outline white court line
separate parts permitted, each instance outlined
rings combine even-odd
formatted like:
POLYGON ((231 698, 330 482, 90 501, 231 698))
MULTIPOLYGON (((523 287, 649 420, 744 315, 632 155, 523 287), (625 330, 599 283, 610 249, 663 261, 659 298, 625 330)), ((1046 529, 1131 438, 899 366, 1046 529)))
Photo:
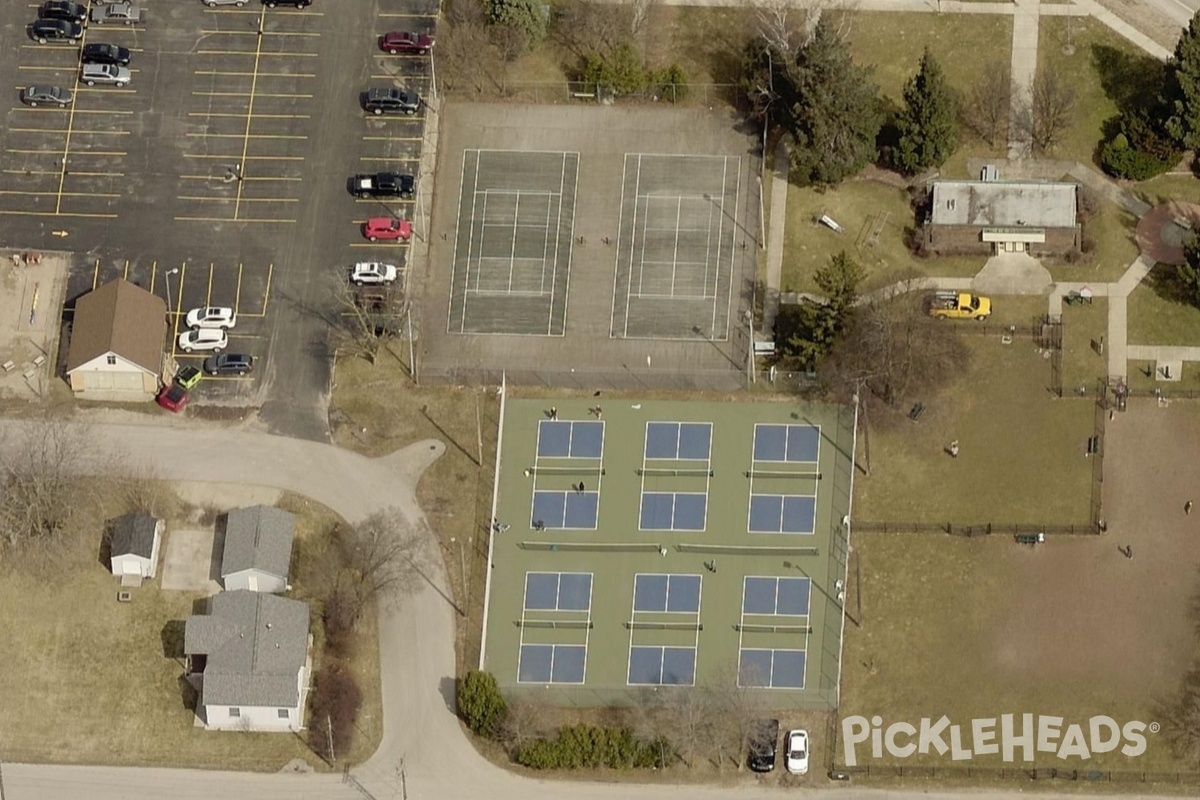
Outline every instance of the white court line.
MULTIPOLYGON (((483 196, 483 204, 479 221, 479 242, 478 255, 476 258, 476 274, 475 293, 479 292, 483 274, 483 266, 485 249, 484 245, 487 223, 487 207, 489 199, 489 190, 485 188, 482 192, 483 196)), ((469 284, 466 290, 470 291, 469 284)))
POLYGON ((624 223, 624 194, 626 187, 629 162, 629 154, 626 154, 623 161, 622 190, 622 201, 619 207, 619 215, 616 254, 614 258, 613 298, 610 309, 610 339, 615 337, 614 325, 615 309, 618 293, 620 266, 620 250, 622 242, 624 223))
POLYGON ((518 229, 519 209, 521 193, 517 192, 514 208, 509 261, 508 278, 506 292, 512 293, 513 274, 515 267, 515 248, 518 229))
MULTIPOLYGON (((570 268, 574 237, 573 235, 568 238, 568 249, 565 261, 566 273, 564 292, 564 303, 562 332, 558 335, 565 336, 566 328, 566 314, 568 306, 570 275, 570 268)), ((572 224, 575 224, 578 194, 579 152, 574 152, 575 178, 573 184, 572 224)), ((560 194, 559 205, 559 223, 556 235, 555 266, 556 272, 558 264, 558 241, 561 237, 562 227, 562 198, 560 194)), ((565 192, 565 182, 562 188, 565 192)))
MULTIPOLYGON (((719 202, 714 204, 720 216, 718 226, 717 252, 718 256, 714 279, 712 315, 710 325, 710 337, 714 335, 717 315, 717 309, 716 294, 719 287, 720 273, 719 265, 721 248, 724 242, 725 223, 724 202, 728 177, 728 156, 723 161, 721 192, 719 202)), ((705 290, 707 291, 708 257, 706 252, 705 281, 705 290)), ((732 285, 732 272, 729 280, 732 285)), ((731 237, 731 253, 732 249, 732 235, 731 237)), ((730 267, 732 271, 732 260, 730 267)))
MULTIPOLYGON (((727 340, 729 336, 729 318, 732 301, 732 286, 734 282, 734 263, 736 259, 736 246, 734 241, 735 235, 731 235, 729 251, 729 279, 727 283, 726 319, 725 332, 721 340, 727 340)), ((741 165, 740 157, 734 160, 737 165, 735 176, 734 189, 735 203, 733 217, 734 222, 739 218, 741 165)), ((715 314, 715 302, 714 304, 714 316, 715 314)), ((727 156, 727 161, 731 158, 727 156)))
MULTIPOLYGON (((467 298, 470 287, 469 283, 470 267, 473 250, 475 231, 476 209, 478 198, 478 178, 481 165, 481 156, 479 151, 475 151, 475 173, 473 178, 471 219, 469 231, 468 246, 465 263, 463 302, 460 321, 460 333, 465 333, 465 319, 467 311, 467 298)), ((465 155, 464 157, 464 169, 465 167, 465 155)))
POLYGON ((642 243, 641 252, 638 259, 638 273, 637 296, 640 299, 643 295, 643 284, 646 271, 645 267, 646 261, 646 248, 649 237, 646 226, 651 216, 651 201, 655 198, 651 193, 644 196, 645 200, 642 225, 642 243))
MULTIPOLYGON (((562 211, 562 199, 565 192, 565 172, 568 153, 563 151, 560 175, 560 191, 558 199, 558 209, 555 239, 554 259, 551 266, 550 283, 550 296, 547 320, 547 335, 552 335, 555 295, 555 289, 557 277, 558 257, 558 250, 561 237, 562 211)), ((550 209, 548 203, 547 210, 547 226, 544 253, 549 250, 549 213, 550 209)), ((544 259, 542 270, 544 287, 545 275, 545 261, 544 259)))
POLYGON ((640 190, 640 177, 642 154, 637 155, 637 170, 635 184, 633 219, 631 225, 631 236, 629 262, 629 281, 627 285, 627 293, 624 326, 622 336, 627 338, 630 306, 632 297, 633 277, 633 262, 637 232, 637 212, 640 190))
MULTIPOLYGON (((703 267, 702 291, 707 298, 708 291, 708 281, 712 260, 713 239, 712 218, 714 213, 720 214, 723 207, 723 193, 720 202, 709 202, 709 210, 708 229, 705 237, 706 249, 703 267)), ((715 324, 716 308, 715 300, 717 287, 719 283, 719 266, 713 270, 714 274, 714 286, 712 294, 714 299, 713 308, 713 318, 709 330, 710 338, 715 324)), ((717 247, 718 256, 720 251, 720 229, 718 226, 717 247)))
MULTIPOLYGON (((541 263, 539 288, 544 295, 546 288, 546 265, 549 242, 549 235, 551 210, 553 198, 548 197, 547 200, 545 220, 543 230, 544 237, 543 242, 543 252, 541 263)), ((561 196, 560 194, 559 204, 561 207, 561 196)), ((553 298, 551 295, 551 306, 553 302, 553 298)))
MULTIPOLYGON (((462 194, 465 188, 465 170, 467 158, 467 154, 464 150, 463 162, 460 172, 460 200, 459 213, 456 220, 454 265, 457 266, 458 260, 458 251, 460 240, 460 235, 462 218, 461 209, 463 199, 462 194)), ((447 314, 447 333, 452 332, 451 308, 448 307, 447 314)), ((448 303, 451 307, 453 303, 453 288, 455 280, 452 269, 451 281, 452 285, 448 303)), ((464 307, 466 302, 466 297, 464 292, 463 301, 464 307)))
MULTIPOLYGON (((682 209, 683 197, 677 197, 677 213, 675 229, 673 257, 672 262, 670 292, 673 297, 676 294, 675 287, 677 275, 678 253, 680 234, 680 227, 682 215, 682 209)), ((645 265, 645 261, 643 261, 643 270, 645 265)))

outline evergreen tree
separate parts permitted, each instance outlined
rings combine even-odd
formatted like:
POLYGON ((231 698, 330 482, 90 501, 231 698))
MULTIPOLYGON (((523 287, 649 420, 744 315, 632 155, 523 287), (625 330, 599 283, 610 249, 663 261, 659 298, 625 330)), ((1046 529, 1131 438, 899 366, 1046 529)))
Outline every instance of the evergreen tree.
POLYGON ((1194 235, 1184 246, 1184 262, 1176 267, 1175 278, 1180 295, 1187 301, 1196 306, 1200 306, 1200 244, 1194 235))
POLYGON ((957 100, 945 79, 941 66, 926 47, 918 72, 909 79, 904 89, 905 107, 897 117, 898 145, 893 155, 893 163, 899 171, 912 175, 932 166, 941 166, 957 148, 959 137, 957 100))
POLYGON ((792 133, 795 143, 792 155, 792 168, 803 184, 832 185, 859 171, 876 155, 875 140, 882 122, 878 107, 877 88, 871 80, 871 70, 854 64, 847 47, 824 14, 810 39, 798 52, 795 70, 777 71, 775 85, 782 121, 792 133))
POLYGON ((1170 115, 1166 129, 1182 149, 1200 149, 1200 12, 1196 13, 1177 42, 1174 55, 1169 67, 1168 85, 1165 98, 1170 115))

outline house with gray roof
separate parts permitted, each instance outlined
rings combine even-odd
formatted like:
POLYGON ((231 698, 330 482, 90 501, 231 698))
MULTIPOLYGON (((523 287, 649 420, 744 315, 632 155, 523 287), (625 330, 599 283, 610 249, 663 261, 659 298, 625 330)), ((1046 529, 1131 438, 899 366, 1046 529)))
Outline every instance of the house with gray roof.
POLYGON ((309 606, 305 603, 255 591, 238 590, 221 592, 209 598, 208 614, 190 616, 185 622, 184 649, 189 680, 198 690, 197 712, 209 730, 302 731, 308 679, 311 672, 309 606))
POLYGON ((1078 218, 1078 187, 1075 183, 1036 181, 1003 181, 994 173, 981 181, 937 180, 931 182, 930 208, 923 230, 925 248, 936 253, 977 253, 983 255, 1004 252, 1021 252, 1035 256, 1062 255, 1081 249, 1083 231, 1078 218))
POLYGON ((122 585, 140 585, 142 581, 155 577, 159 557, 164 523, 145 513, 131 513, 117 519, 112 523, 111 536, 110 560, 112 573, 122 579, 122 585))
POLYGON ((227 516, 221 572, 222 582, 226 591, 242 589, 259 592, 278 593, 286 590, 295 528, 295 517, 287 512, 270 506, 260 505, 230 511, 227 516))

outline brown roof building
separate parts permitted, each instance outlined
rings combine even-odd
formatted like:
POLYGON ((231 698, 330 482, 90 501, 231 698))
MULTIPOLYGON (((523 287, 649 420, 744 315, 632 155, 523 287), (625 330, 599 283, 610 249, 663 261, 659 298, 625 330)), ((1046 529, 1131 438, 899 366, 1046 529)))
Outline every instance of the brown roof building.
POLYGON ((70 338, 66 372, 75 395, 84 399, 135 401, 152 399, 158 388, 160 375, 163 370, 164 349, 167 333, 166 303, 162 299, 130 282, 118 279, 101 286, 77 300, 70 338))

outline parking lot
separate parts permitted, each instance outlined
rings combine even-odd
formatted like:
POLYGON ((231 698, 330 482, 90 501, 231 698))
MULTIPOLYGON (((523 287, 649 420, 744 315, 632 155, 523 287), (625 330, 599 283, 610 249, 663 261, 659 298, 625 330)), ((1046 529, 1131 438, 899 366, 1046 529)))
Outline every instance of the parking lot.
MULTIPOLYGON (((10 87, 0 138, 0 240, 20 248, 74 251, 67 306, 97 279, 121 273, 165 298, 169 281, 173 313, 210 303, 237 307, 239 348, 267 361, 234 395, 247 405, 257 405, 271 428, 322 439, 327 424, 321 398, 328 392, 327 322, 319 310, 331 302, 327 277, 357 261, 378 260, 405 266, 408 241, 366 241, 362 225, 370 218, 419 219, 423 178, 419 164, 425 137, 425 114, 376 116, 361 109, 360 94, 370 87, 406 88, 426 97, 432 86, 431 56, 384 53, 376 38, 389 29, 433 33, 438 5, 427 0, 316 1, 306 9, 225 6, 210 9, 198 0, 141 0, 145 19, 140 25, 88 26, 77 44, 39 43, 25 35, 0 54, 0 68, 10 87), (87 86, 80 78, 80 47, 98 42, 129 48, 131 76, 126 86, 87 86), (357 199, 346 190, 349 176, 390 170, 419 176, 416 198, 357 199), (75 94, 67 106, 22 104, 23 88, 54 85, 75 94)), ((38 2, 21 2, 0 10, 6 29, 18 34, 37 16, 38 2)), ((205 381, 197 399, 232 397, 220 383, 205 381)))

